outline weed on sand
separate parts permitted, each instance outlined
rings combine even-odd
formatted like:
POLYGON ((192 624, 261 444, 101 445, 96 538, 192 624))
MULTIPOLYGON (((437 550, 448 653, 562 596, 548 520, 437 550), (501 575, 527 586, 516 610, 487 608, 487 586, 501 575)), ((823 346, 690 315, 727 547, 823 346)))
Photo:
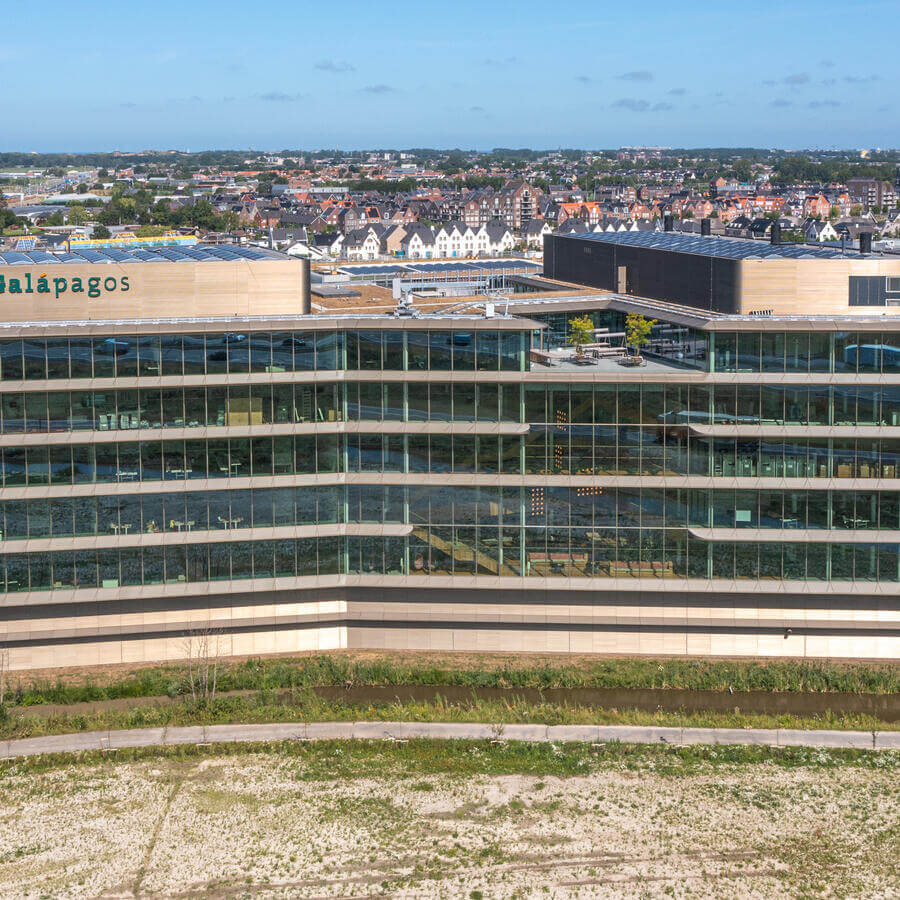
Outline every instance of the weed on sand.
POLYGON ((0 767, 0 807, 15 816, 0 827, 0 897, 176 896, 181 897, 529 897, 692 897, 895 896, 900 892, 899 755, 738 747, 681 748, 411 741, 401 746, 372 742, 206 747, 120 753, 117 759, 88 754, 79 759, 22 761, 0 767))

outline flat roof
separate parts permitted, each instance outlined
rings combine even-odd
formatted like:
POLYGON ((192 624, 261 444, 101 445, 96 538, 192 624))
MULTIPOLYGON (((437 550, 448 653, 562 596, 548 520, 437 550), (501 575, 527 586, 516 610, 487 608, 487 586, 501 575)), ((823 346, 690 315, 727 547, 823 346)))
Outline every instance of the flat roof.
POLYGON ((774 245, 767 241, 707 236, 669 232, 639 231, 635 232, 605 232, 558 236, 604 243, 637 247, 717 258, 742 260, 765 259, 838 259, 859 256, 854 252, 844 254, 839 250, 787 243, 774 245))
MULTIPOLYGON (((754 331, 788 330, 829 331, 900 331, 900 317, 874 312, 839 314, 789 314, 755 315, 701 310, 672 302, 610 292, 600 292, 588 295, 531 298, 527 295, 502 295, 503 299, 493 299, 497 309, 505 308, 504 300, 508 299, 509 314, 527 316, 611 309, 622 312, 635 312, 659 318, 664 321, 709 331, 735 330, 754 331)), ((865 310, 882 309, 873 307, 860 307, 865 310)))
POLYGON ((74 249, 70 251, 49 251, 41 250, 0 252, 0 266, 72 264, 113 264, 155 262, 203 262, 278 259, 282 260, 295 258, 269 249, 231 245, 202 246, 196 245, 191 247, 168 246, 128 249, 113 248, 97 249, 74 249))
POLYGON ((218 332, 308 330, 385 330, 394 329, 427 330, 432 327, 441 330, 538 330, 546 327, 545 323, 511 315, 456 315, 438 311, 417 316, 395 316, 389 313, 347 313, 331 312, 313 315, 292 315, 184 317, 75 319, 62 321, 30 321, 0 322, 0 335, 5 338, 29 335, 69 334, 75 331, 96 334, 125 334, 181 332, 218 332))

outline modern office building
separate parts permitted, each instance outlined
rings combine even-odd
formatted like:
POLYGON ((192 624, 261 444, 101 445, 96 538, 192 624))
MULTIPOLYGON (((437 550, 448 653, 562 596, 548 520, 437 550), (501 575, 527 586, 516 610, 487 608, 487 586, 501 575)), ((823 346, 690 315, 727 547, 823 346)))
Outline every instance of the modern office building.
POLYGON ((0 254, 0 414, 3 631, 12 669, 181 658, 190 634, 213 630, 227 653, 246 654, 341 648, 383 648, 869 658, 900 658, 900 344, 900 261, 712 238, 622 233, 546 239, 546 275, 598 288, 558 299, 521 294, 441 315, 309 315, 308 264, 270 252, 235 248, 83 251, 66 255, 0 254), (590 314, 601 345, 619 343, 628 312, 655 319, 643 366, 628 367, 606 350, 585 365, 563 352, 572 316, 590 314))

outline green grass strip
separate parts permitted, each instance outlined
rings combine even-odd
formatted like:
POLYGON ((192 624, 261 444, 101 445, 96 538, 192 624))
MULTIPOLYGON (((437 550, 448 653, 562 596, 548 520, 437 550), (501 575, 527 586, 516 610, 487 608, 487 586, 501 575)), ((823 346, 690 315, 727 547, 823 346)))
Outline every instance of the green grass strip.
MULTIPOLYGON (((893 664, 859 664, 806 661, 711 661, 672 659, 597 659, 578 664, 501 661, 485 656, 461 656, 458 662, 429 663, 425 654, 421 661, 409 661, 399 654, 361 660, 337 653, 299 658, 250 659, 239 662, 221 661, 219 675, 219 691, 290 689, 334 685, 449 685, 469 687, 528 688, 664 688, 696 690, 890 694, 900 692, 900 666, 893 664)), ((105 681, 88 677, 38 681, 7 675, 7 705, 65 704, 108 699, 161 696, 180 697, 190 693, 184 664, 146 667, 105 681)))

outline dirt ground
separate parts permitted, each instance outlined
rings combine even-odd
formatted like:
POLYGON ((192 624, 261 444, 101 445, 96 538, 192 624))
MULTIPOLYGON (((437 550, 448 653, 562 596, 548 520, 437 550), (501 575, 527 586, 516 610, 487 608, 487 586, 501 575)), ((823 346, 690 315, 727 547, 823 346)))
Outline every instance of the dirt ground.
POLYGON ((749 764, 678 776, 611 770, 582 777, 452 776, 306 779, 302 759, 250 754, 186 762, 162 759, 130 763, 62 766, 44 773, 0 771, 0 895, 4 897, 412 897, 690 897, 900 896, 900 839, 896 772, 848 767, 779 768, 768 764, 749 764))

